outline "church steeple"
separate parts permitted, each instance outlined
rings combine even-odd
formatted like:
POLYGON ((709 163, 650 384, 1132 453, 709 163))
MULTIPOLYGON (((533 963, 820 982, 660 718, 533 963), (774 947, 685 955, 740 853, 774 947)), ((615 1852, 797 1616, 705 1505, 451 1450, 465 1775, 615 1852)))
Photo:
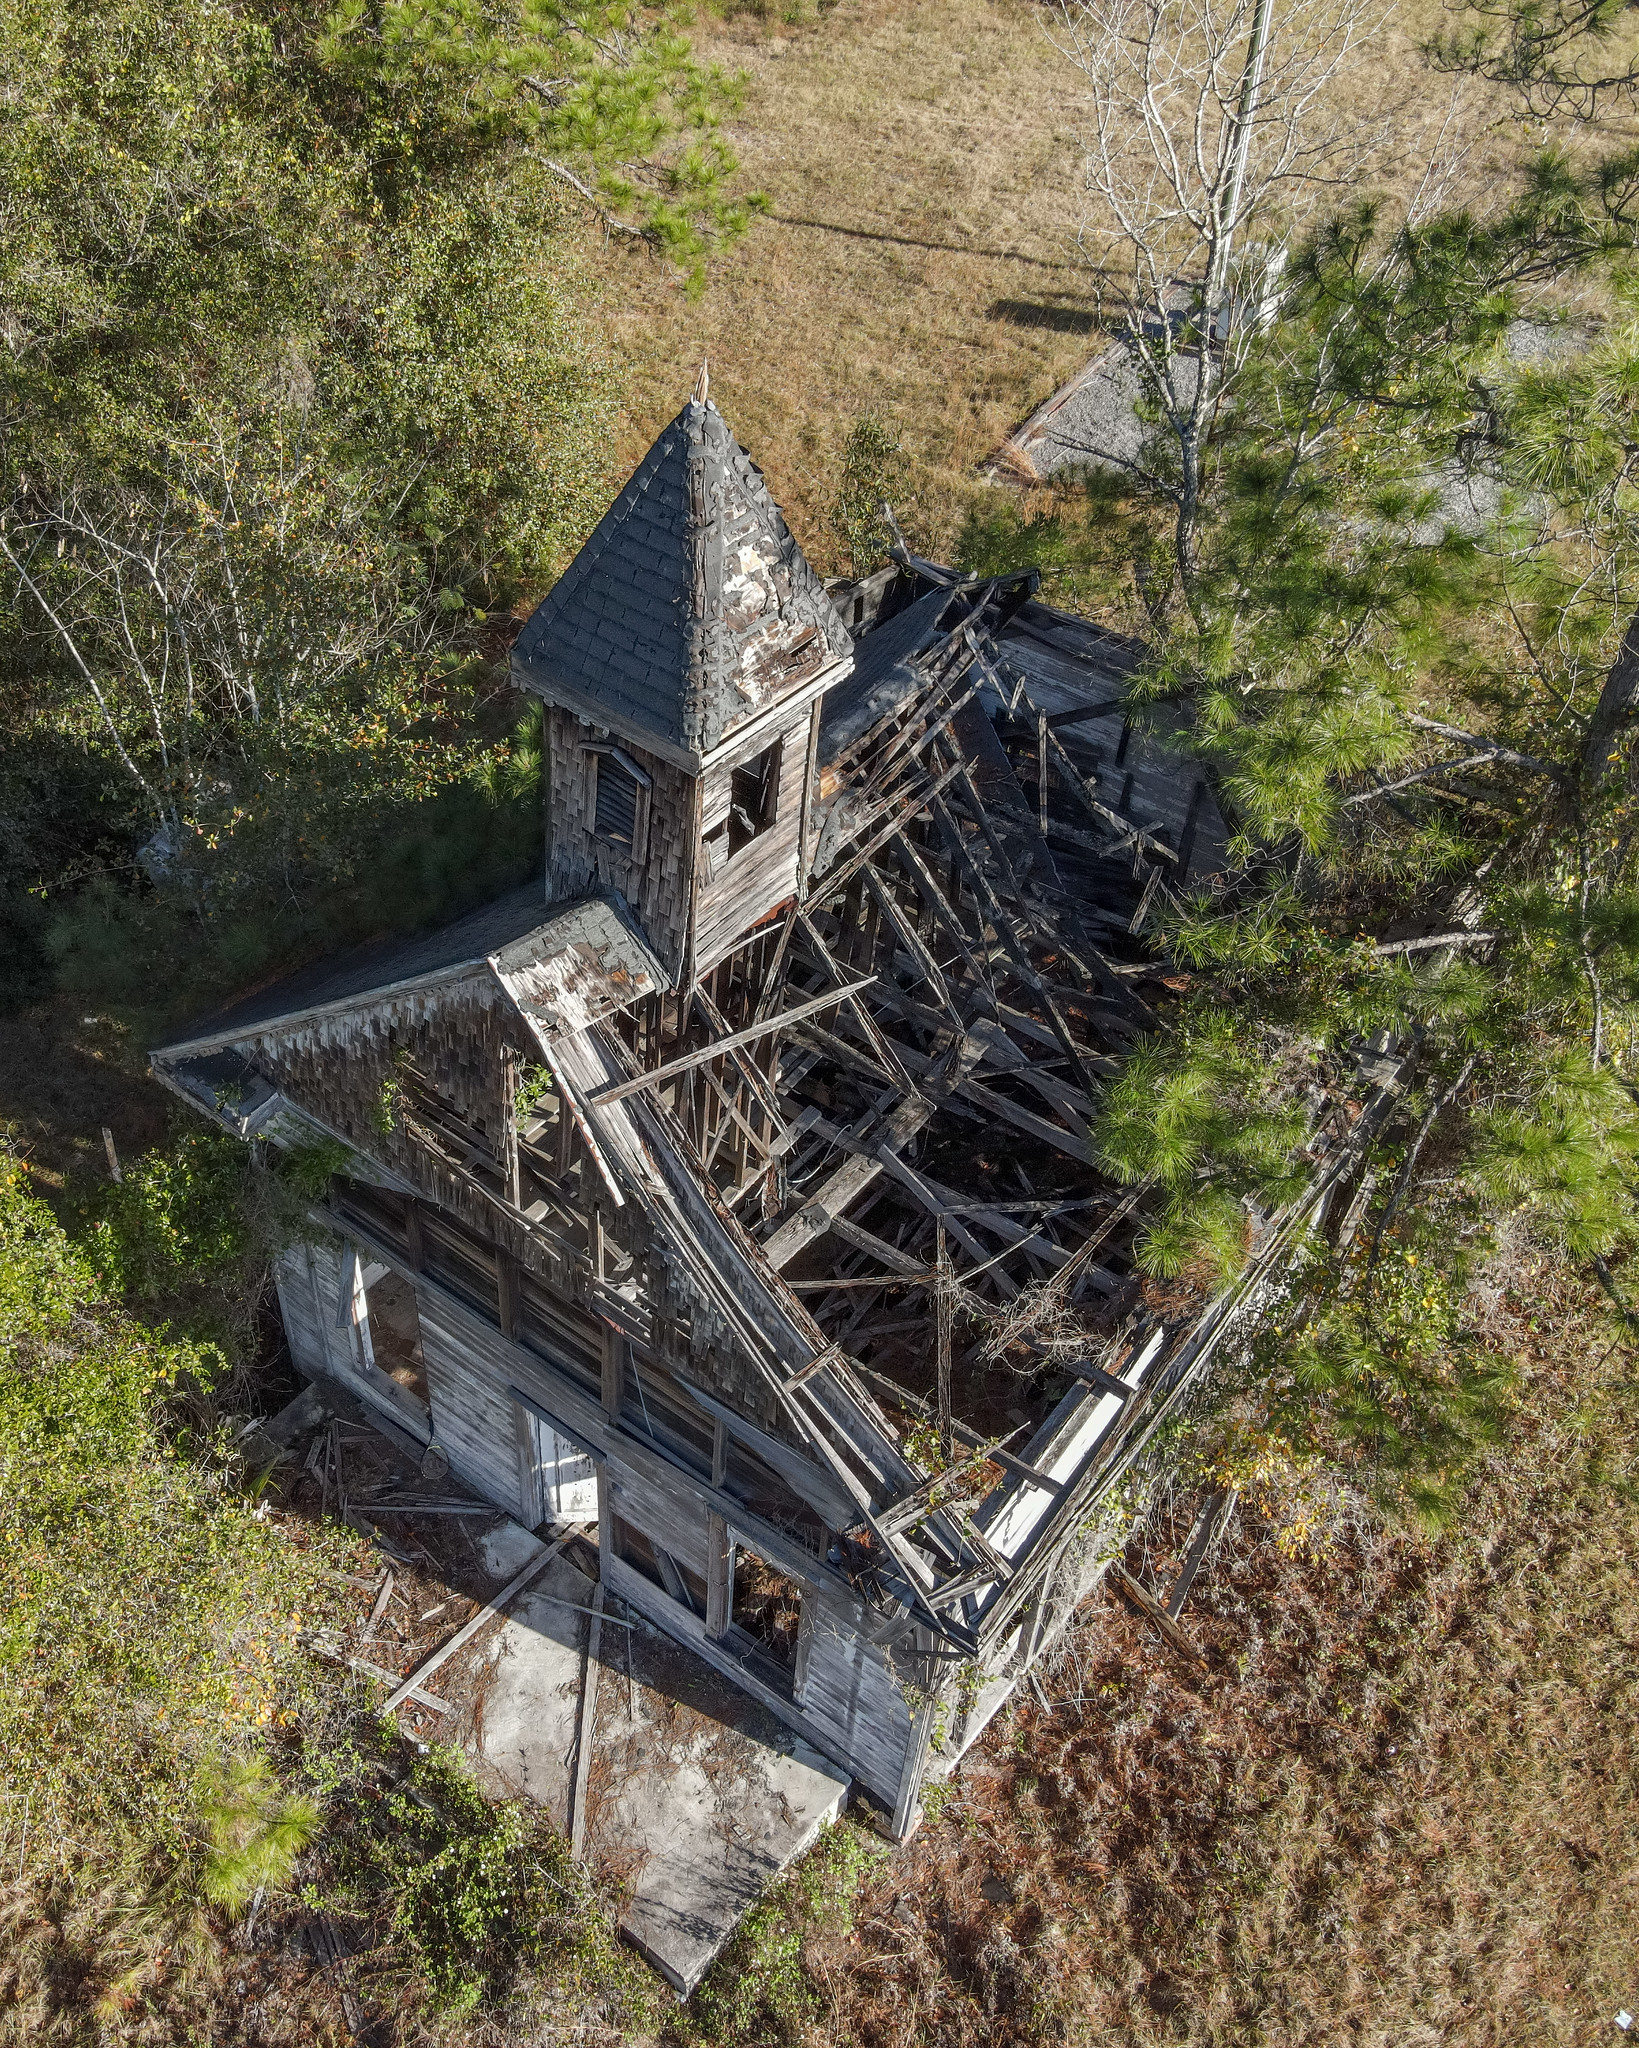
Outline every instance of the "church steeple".
POLYGON ((519 685, 694 770, 748 723, 851 655, 851 639, 753 465, 708 395, 708 372, 703 364, 694 398, 661 434, 582 550, 522 631, 513 652, 513 674, 519 685))
POLYGON ((762 477, 710 399, 708 370, 703 363, 694 396, 656 441, 574 561, 522 630, 511 657, 514 681, 547 703, 548 891, 555 899, 615 888, 630 901, 657 953, 677 976, 700 973, 797 889, 820 697, 852 671, 852 638, 770 496, 762 477))

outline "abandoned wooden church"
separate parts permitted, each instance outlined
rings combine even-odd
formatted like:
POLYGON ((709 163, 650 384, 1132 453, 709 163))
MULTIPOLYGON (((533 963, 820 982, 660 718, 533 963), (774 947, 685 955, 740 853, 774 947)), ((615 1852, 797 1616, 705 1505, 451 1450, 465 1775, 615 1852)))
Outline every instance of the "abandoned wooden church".
POLYGON ((293 1356, 444 1450, 457 1477, 522 1521, 591 1524, 606 1589, 694 1648, 867 1786, 901 1832, 1074 1604, 1096 1563, 1085 1531, 1224 1328, 1232 1303, 1149 1309, 1130 1264, 1135 1196, 1097 1173, 1085 1131, 1099 1079, 1151 1019, 1159 969, 1135 934, 1151 892, 1221 867, 1225 824, 1201 770, 1137 731, 1123 712, 1130 645, 1036 600, 1033 576, 972 580, 906 554, 866 582, 826 589, 807 564, 754 466, 703 391, 661 435, 513 649, 514 681, 544 703, 547 831, 544 878, 440 931, 328 962, 244 1002, 152 1056, 166 1085, 246 1140, 329 1148, 338 1167, 309 1241, 281 1256, 278 1291, 293 1356))

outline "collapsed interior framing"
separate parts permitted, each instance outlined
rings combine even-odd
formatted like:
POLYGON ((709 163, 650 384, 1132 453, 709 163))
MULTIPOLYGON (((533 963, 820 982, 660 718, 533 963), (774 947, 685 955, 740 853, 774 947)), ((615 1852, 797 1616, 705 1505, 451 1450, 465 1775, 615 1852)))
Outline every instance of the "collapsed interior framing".
POLYGON ((1166 973, 1138 936, 1154 892, 1220 871, 1227 831, 1208 776, 1128 716, 1132 646, 1037 599, 1033 575, 973 580, 908 555, 866 582, 822 592, 714 407, 697 399, 663 439, 518 644, 514 674, 548 702, 549 820, 546 902, 537 884, 427 939, 320 966, 153 1055, 167 1085, 245 1137, 345 1147, 313 1240, 280 1261, 280 1299, 297 1363, 349 1381, 423 1438, 438 1436, 460 1477, 528 1522, 594 1520, 608 1585, 721 1666, 869 1787, 906 1833, 925 1785, 970 1743, 1086 1586, 1086 1529, 1284 1247, 1346 1169, 1349 1131, 1320 1120, 1310 1192, 1266 1229, 1243 1280, 1218 1300, 1147 1294, 1132 1266, 1144 1195, 1101 1174, 1087 1137, 1099 1083, 1155 1021, 1166 973), (673 612, 644 603, 670 574, 673 612))

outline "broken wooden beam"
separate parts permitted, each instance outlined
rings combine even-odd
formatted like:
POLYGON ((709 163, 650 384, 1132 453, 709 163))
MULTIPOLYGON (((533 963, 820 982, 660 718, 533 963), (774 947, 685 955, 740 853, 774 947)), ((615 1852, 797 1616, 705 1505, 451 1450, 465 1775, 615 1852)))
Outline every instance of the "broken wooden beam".
POLYGON ((1166 1612, 1176 1620, 1180 1613, 1207 1554, 1227 1525, 1238 1499, 1238 1491, 1233 1488, 1214 1493, 1204 1505, 1197 1519, 1180 1573, 1166 1602, 1166 1612))
POLYGON ((600 1580, 594 1592, 586 1646, 585 1662, 578 1716, 576 1765, 570 1800, 570 1842, 572 1859, 579 1863, 585 1860, 587 1824, 586 1810, 595 1723, 605 1589, 600 1580))
POLYGON ((829 991, 765 1019, 647 1071, 604 1086, 587 1095, 590 1107, 603 1108, 641 1091, 650 1089, 682 1072, 689 1071, 737 1048, 785 1029, 801 1019, 847 1000, 877 979, 872 974, 842 988, 829 991))
POLYGON ((1113 1562, 1108 1569, 1111 1583, 1143 1617, 1153 1623, 1169 1646, 1193 1663, 1206 1664, 1205 1655, 1152 1594, 1118 1562, 1113 1562))
POLYGON ((428 1677, 459 1651, 490 1621, 498 1616, 516 1595, 556 1557, 574 1537, 587 1535, 586 1525, 576 1524, 534 1558, 489 1602, 397 1688, 384 1703, 380 1711, 384 1714, 392 1711, 428 1677))

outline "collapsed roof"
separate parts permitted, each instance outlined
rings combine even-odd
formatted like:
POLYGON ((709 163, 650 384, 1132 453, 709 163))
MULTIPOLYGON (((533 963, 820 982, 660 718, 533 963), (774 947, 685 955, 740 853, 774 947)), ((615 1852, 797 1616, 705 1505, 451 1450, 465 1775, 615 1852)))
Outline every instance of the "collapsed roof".
MULTIPOLYGON (((702 396, 669 427, 519 642, 515 670, 532 688, 694 766, 775 698, 832 682, 823 704, 799 887, 692 986, 676 987, 626 903, 609 893, 548 905, 537 885, 430 936, 332 961, 243 1003, 153 1057, 161 1078, 244 1136, 343 1138, 361 1176, 476 1214, 526 1248, 605 1325, 642 1333, 692 1317, 683 1358, 730 1352, 784 1444, 772 1447, 833 1539, 823 1561, 896 1627, 911 1622, 957 1657, 994 1653, 1227 1326, 1229 1316, 1347 1165, 1348 1133, 1322 1118, 1311 1140, 1311 1190, 1264 1231, 1244 1279, 1221 1301, 1141 1286, 1131 1256, 1143 1196, 1102 1173, 1088 1135, 1101 1084, 1171 993, 1140 933, 1157 890, 1197 883, 1223 868, 1226 824, 1203 765, 1145 729, 1128 704, 1134 645, 1036 600, 1034 576, 972 579, 915 558, 831 596, 814 579, 749 460, 702 396), (558 1090, 560 1145, 548 1158, 522 1129, 429 1106, 384 1133, 364 1102, 399 1034, 460 1012, 479 1036, 439 1053, 455 1075, 533 1048, 558 1090), (604 1268, 605 1230, 636 1215, 661 1261, 604 1268)), ((726 1398, 675 1368, 708 1414, 726 1398)))

